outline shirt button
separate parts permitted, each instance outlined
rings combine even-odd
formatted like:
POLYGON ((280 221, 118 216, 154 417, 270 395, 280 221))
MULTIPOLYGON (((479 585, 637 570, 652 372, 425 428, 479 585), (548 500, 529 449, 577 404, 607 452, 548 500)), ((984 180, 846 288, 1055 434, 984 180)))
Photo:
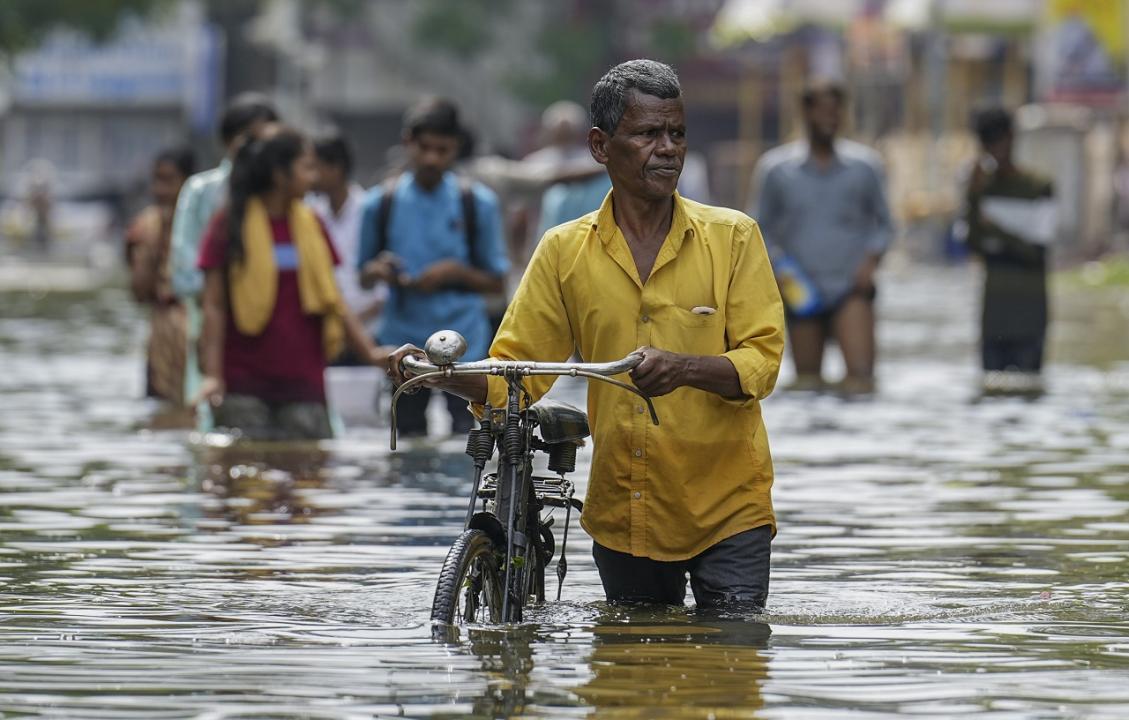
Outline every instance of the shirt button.
POLYGON ((636 409, 637 413, 641 414, 645 412, 645 408, 641 405, 636 407, 636 409))
POLYGON ((635 449, 634 452, 634 456, 637 457, 642 457, 643 453, 644 452, 640 449, 635 449))
POLYGON ((641 320, 643 323, 647 323, 651 320, 650 319, 649 315, 644 314, 643 316, 642 314, 641 320))
POLYGON ((640 499, 641 497, 641 493, 640 491, 637 491, 633 492, 633 498, 636 499, 640 499))

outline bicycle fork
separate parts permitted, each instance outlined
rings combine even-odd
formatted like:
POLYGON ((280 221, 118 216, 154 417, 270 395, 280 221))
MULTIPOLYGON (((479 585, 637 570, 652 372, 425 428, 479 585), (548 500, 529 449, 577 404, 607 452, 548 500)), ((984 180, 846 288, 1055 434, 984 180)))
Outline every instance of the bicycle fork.
POLYGON ((513 588, 522 588, 522 568, 514 568, 516 557, 526 558, 528 539, 519 528, 519 517, 518 506, 524 503, 525 493, 525 473, 524 440, 521 427, 519 398, 511 391, 507 407, 506 424, 502 442, 506 465, 504 482, 499 485, 500 494, 508 488, 510 493, 507 511, 507 532, 503 608, 503 619, 507 622, 511 621, 511 606, 515 599, 519 600, 518 615, 514 620, 520 620, 521 605, 520 598, 514 598, 513 588))

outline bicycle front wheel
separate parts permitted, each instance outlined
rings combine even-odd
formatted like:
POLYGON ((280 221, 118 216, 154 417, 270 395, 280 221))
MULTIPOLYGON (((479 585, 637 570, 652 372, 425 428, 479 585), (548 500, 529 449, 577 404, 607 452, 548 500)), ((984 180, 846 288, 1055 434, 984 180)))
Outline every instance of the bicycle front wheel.
POLYGON ((502 623, 503 599, 504 595, 503 578, 504 550, 497 547, 487 534, 480 530, 469 529, 463 532, 452 546, 444 563, 436 589, 431 616, 433 621, 452 625, 502 623))

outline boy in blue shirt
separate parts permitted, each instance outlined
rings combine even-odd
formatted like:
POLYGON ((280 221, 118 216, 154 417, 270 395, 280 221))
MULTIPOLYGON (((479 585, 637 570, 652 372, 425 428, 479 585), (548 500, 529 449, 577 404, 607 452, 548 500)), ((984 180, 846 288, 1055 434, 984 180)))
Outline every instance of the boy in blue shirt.
MULTIPOLYGON (((409 169, 370 190, 364 202, 358 263, 362 288, 385 282, 391 291, 375 332, 380 343, 396 346, 408 343, 422 346, 430 334, 444 328, 460 332, 467 340, 466 362, 486 358, 492 336, 483 294, 501 292, 508 263, 504 248, 500 207, 495 194, 484 186, 456 176, 452 171, 463 137, 456 105, 444 99, 428 99, 411 108, 405 116, 403 139, 409 160, 409 169)), ((398 422, 402 434, 427 434, 426 409, 431 391, 424 389, 399 401, 398 422)), ((446 395, 454 433, 471 429, 474 420, 462 399, 446 395)))

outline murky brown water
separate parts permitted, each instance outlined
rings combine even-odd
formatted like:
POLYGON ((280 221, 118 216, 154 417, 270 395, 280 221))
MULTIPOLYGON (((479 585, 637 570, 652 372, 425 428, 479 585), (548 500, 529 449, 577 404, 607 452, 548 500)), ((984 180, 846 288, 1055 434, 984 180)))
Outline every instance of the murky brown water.
POLYGON ((121 290, 62 296, 0 295, 0 716, 108 718, 627 717, 875 718, 912 716, 1018 718, 1129 717, 1129 357, 1123 352, 1129 313, 1116 297, 1063 303, 1046 399, 974 402, 974 281, 963 271, 917 271, 889 279, 882 298, 884 355, 879 398, 867 403, 781 394, 765 405, 779 475, 775 494, 779 520, 769 613, 760 618, 699 616, 690 609, 656 613, 605 607, 585 536, 574 527, 565 600, 540 609, 519 629, 474 632, 452 645, 432 642, 426 620, 438 567, 461 522, 468 464, 459 441, 426 443, 390 456, 384 428, 357 428, 321 449, 235 450, 190 443, 185 431, 147 430, 154 409, 140 399, 140 317, 121 290))

